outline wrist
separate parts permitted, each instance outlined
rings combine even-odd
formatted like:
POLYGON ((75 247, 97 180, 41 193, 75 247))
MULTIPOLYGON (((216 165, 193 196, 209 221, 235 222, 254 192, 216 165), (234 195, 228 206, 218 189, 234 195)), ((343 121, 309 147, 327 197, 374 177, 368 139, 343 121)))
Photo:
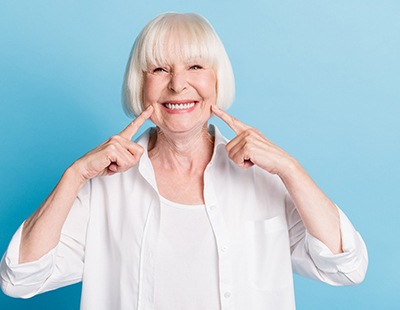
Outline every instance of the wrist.
POLYGON ((64 173, 63 178, 66 178, 70 184, 74 184, 80 189, 83 187, 88 180, 84 175, 79 163, 79 160, 75 162, 69 167, 68 167, 64 173))
POLYGON ((291 179, 296 177, 298 175, 304 170, 300 164, 295 158, 291 157, 289 157, 282 163, 282 167, 279 171, 278 175, 285 183, 291 179))

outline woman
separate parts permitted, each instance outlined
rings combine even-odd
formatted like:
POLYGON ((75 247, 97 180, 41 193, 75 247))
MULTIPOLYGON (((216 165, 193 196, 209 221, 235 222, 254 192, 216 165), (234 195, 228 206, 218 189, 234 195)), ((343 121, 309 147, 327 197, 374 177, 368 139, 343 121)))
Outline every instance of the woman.
POLYGON ((224 112, 234 98, 234 79, 229 59, 220 40, 208 22, 198 15, 167 13, 156 18, 147 25, 136 40, 127 66, 124 84, 125 107, 128 112, 138 116, 128 127, 79 159, 68 168, 51 194, 34 214, 28 218, 14 236, 1 264, 1 286, 6 294, 24 298, 83 280, 81 309, 295 309, 292 272, 335 285, 350 285, 363 281, 367 266, 367 255, 364 243, 347 218, 316 185, 296 160, 271 142, 258 131, 224 112), (226 122, 237 135, 229 143, 214 126, 207 126, 212 113, 226 122), (148 118, 157 126, 144 133, 135 143, 130 140, 148 118))

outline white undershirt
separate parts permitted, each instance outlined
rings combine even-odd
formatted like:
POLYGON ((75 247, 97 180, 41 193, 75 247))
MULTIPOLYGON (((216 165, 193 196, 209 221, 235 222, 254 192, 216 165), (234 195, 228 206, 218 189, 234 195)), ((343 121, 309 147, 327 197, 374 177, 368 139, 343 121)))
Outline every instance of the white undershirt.
POLYGON ((186 205, 174 203, 161 197, 161 219, 159 241, 156 257, 155 288, 155 310, 215 310, 220 309, 218 281, 217 252, 214 236, 204 205, 186 205))

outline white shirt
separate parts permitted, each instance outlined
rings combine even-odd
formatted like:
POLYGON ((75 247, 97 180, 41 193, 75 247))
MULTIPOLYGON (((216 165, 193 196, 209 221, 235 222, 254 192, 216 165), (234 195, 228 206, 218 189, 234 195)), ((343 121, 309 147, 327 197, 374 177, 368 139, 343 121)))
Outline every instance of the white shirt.
POLYGON ((214 236, 206 210, 205 205, 185 205, 172 202, 161 197, 160 229, 156 254, 155 273, 155 310, 216 310, 220 310, 218 279, 218 255, 214 236))
MULTIPOLYGON (((354 229, 347 217, 340 211, 341 236, 344 253, 333 255, 326 246, 307 232, 281 180, 257 167, 242 169, 236 166, 227 156, 224 145, 228 142, 212 125, 209 130, 215 137, 214 155, 204 174, 204 195, 206 211, 214 234, 218 255, 219 297, 222 310, 236 309, 295 309, 292 271, 302 275, 334 285, 349 285, 361 282, 365 275, 368 262, 366 247, 361 237, 354 229)), ((21 228, 16 232, 1 262, 1 287, 7 295, 25 298, 83 280, 81 303, 81 309, 86 310, 134 309, 145 310, 155 309, 155 255, 157 248, 160 225, 160 200, 151 163, 145 150, 139 164, 125 172, 108 177, 98 177, 88 182, 79 194, 64 225, 59 245, 37 261, 18 265, 21 228)), ((146 151, 150 134, 148 130, 138 142, 146 151)))

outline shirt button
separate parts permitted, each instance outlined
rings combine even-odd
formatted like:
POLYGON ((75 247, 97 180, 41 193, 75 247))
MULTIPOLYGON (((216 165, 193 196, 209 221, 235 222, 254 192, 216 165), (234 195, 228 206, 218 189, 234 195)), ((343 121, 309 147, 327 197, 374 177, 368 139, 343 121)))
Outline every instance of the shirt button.
POLYGON ((226 246, 222 246, 221 250, 224 252, 226 252, 228 250, 228 246, 224 245, 226 246))
POLYGON ((210 208, 211 212, 212 211, 216 210, 216 206, 215 205, 211 205, 210 208))
POLYGON ((230 298, 231 297, 231 293, 229 292, 225 292, 224 295, 225 298, 230 298))

